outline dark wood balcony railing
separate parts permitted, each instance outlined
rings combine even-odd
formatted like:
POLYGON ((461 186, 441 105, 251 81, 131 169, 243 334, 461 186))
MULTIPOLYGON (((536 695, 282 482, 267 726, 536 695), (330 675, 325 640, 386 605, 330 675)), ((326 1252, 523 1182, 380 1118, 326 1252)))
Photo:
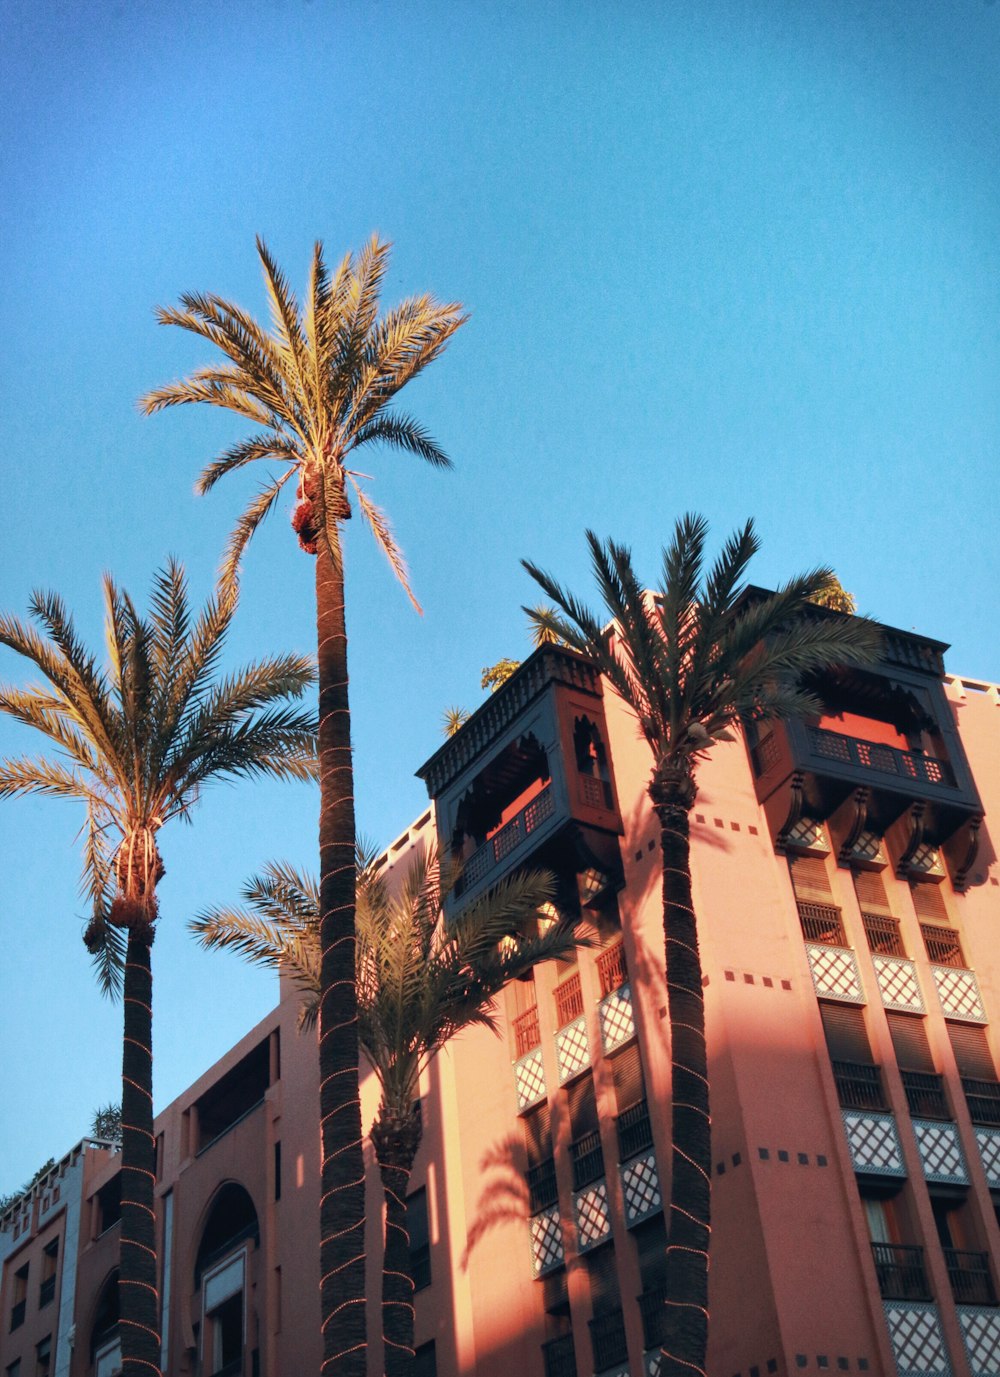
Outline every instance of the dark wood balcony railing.
POLYGON ((644 1290, 638 1297, 643 1329, 644 1351, 658 1349, 664 1341, 666 1328, 665 1321, 666 1309, 665 1305, 666 1291, 664 1284, 644 1290))
POLYGON ((513 1019, 516 1055, 519 1058, 541 1045, 539 1018, 537 1006, 534 1006, 513 1019))
POLYGON ((594 1363, 594 1371, 599 1374, 627 1360, 627 1348, 626 1333, 622 1309, 619 1307, 594 1317, 588 1322, 589 1326, 594 1363))
POLYGON ((584 1009, 581 983, 579 974, 575 974, 555 988, 555 998, 558 1026, 562 1027, 582 1016, 584 1009))
POLYGON ((575 1191, 604 1177, 605 1169, 599 1131, 592 1131, 571 1144, 571 1155, 573 1163, 573 1182, 575 1191))
POLYGON ((988 1253, 965 1251, 945 1247, 944 1254, 954 1299, 959 1304, 997 1306, 997 1297, 990 1273, 988 1253))
POLYGON ((917 1118, 948 1120, 952 1118, 944 1091, 942 1077, 938 1074, 906 1070, 901 1070, 901 1077, 911 1115, 917 1118))
POLYGON ((799 901, 797 905, 803 935, 807 941, 842 947, 847 946, 842 925, 840 909, 833 905, 799 901))
POLYGON ((885 744, 872 742, 819 728, 807 728, 812 753, 824 759, 855 766, 867 774, 877 774, 941 787, 954 788, 957 783, 949 762, 915 752, 905 751, 885 744))
POLYGON ((493 868, 513 852, 543 822, 555 813, 555 795, 551 785, 547 785, 522 809, 469 857, 462 868, 462 872, 454 888, 456 895, 460 895, 486 877, 493 868))
POLYGON ((1000 1127, 1000 1082, 963 1077, 962 1082, 972 1123, 983 1126, 1000 1127))
POLYGON ((963 969, 967 968, 958 933, 951 929, 937 925, 921 923, 920 928, 929 960, 937 965, 963 969))
POLYGON ((879 1067, 874 1065, 833 1060, 832 1066, 840 1104, 846 1108, 886 1110, 886 1104, 879 1067))
POLYGON ((602 953, 598 958, 597 963, 601 986, 602 997, 606 996, 625 984, 628 978, 623 943, 619 941, 616 945, 602 953))
POLYGON ((899 1300, 928 1300, 932 1298, 928 1284, 923 1259, 923 1247, 872 1242, 871 1246, 882 1299, 899 1300))
POLYGON ((557 1203, 558 1192, 554 1160, 551 1156, 528 1168, 526 1178, 529 1191, 531 1213, 534 1214, 557 1203))
POLYGON ((574 1343, 572 1333, 542 1343, 542 1349, 545 1377, 577 1377, 577 1373, 574 1343))
POLYGON ((14 1304, 11 1311, 10 1332, 12 1332, 23 1325, 25 1319, 26 1309, 26 1300, 22 1299, 14 1304))
POLYGON ((626 1108, 617 1116, 616 1123, 618 1137, 620 1161, 624 1162, 653 1146, 653 1140, 647 1100, 643 1099, 626 1108))
POLYGON ((892 916, 863 911, 861 915, 869 948, 874 954, 902 957, 906 958, 906 952, 902 941, 898 920, 892 916))
POLYGON ((56 1285, 56 1277, 54 1274, 41 1282, 39 1290, 39 1306, 40 1308, 51 1302, 54 1298, 56 1285))

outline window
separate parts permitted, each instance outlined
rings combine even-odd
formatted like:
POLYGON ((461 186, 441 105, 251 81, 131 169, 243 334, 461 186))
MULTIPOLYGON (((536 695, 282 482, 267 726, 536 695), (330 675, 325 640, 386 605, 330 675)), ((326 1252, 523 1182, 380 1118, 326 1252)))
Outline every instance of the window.
POLYGON ((198 1151, 203 1150, 235 1125, 262 1102, 270 1083, 270 1039, 265 1039, 213 1085, 196 1103, 199 1129, 198 1151))
POLYGON ((97 1232, 99 1236, 120 1222, 121 1216, 121 1173, 119 1172, 97 1192, 97 1232))
POLYGON ((12 1308, 9 1328, 11 1333, 23 1324, 25 1317, 29 1270, 30 1263, 26 1263, 14 1273, 12 1299, 12 1308))
POLYGON ((935 1069, 922 1017, 891 1012, 886 1014, 890 1034, 899 1067, 906 1070, 934 1073, 935 1069))
POLYGON ((407 1211, 407 1226, 410 1244, 410 1267, 415 1292, 428 1287, 431 1283, 431 1269, 428 1208, 426 1189, 422 1188, 409 1196, 406 1203, 407 1211))
POLYGON ((959 968, 967 968, 958 933, 952 929, 935 924, 921 922, 920 927, 929 960, 934 964, 959 968))
POLYGON ((39 1295, 39 1308, 51 1303, 55 1294, 59 1239, 53 1239, 45 1246, 42 1257, 42 1272, 39 1295))
POLYGON ((935 922, 947 923, 948 916, 941 891, 938 885, 928 882, 916 882, 911 885, 911 893, 916 914, 921 919, 925 919, 935 922))
POLYGON ((118 1337, 114 1336, 98 1347, 95 1353, 95 1377, 117 1377, 122 1368, 122 1361, 120 1341, 118 1337))
POLYGON ((281 1158, 281 1142, 277 1141, 274 1145, 273 1154, 274 1176, 274 1201, 278 1203, 281 1199, 281 1191, 282 1187, 281 1172, 282 1159, 281 1158))
POLYGON ((412 1367, 412 1377, 436 1377, 436 1359, 435 1342, 431 1341, 416 1348, 414 1355, 412 1367))
POLYGON ((35 1377, 50 1377, 52 1369, 51 1362, 51 1336, 47 1336, 36 1345, 36 1358, 35 1377))
POLYGON ((5 1368, 5 1377, 20 1377, 21 1371, 21 1364, 20 1359, 17 1359, 5 1368))
POLYGON ((209 1377, 222 1372, 239 1371, 245 1340, 244 1325, 245 1253, 242 1249, 235 1257, 231 1257, 211 1271, 206 1271, 203 1281, 203 1313, 204 1371, 209 1377))

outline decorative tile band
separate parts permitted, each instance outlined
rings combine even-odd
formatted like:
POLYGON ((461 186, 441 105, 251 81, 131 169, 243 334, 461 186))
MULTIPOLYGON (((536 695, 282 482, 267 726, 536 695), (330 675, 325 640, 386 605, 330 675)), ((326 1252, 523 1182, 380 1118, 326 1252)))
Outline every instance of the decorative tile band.
POLYGON ((996 1307, 968 1306, 958 1305, 957 1310, 970 1367, 974 1377, 995 1377, 1000 1367, 1000 1311, 996 1307))
POLYGON ((956 1125, 948 1122, 912 1119, 912 1121, 925 1178, 931 1182, 968 1184, 969 1176, 956 1125))
POLYGON ((555 1037, 556 1049, 559 1068, 559 1080, 562 1085, 576 1074, 590 1065, 590 1051, 585 1018, 581 1016, 557 1031, 555 1037))
POLYGON ((805 943, 816 996, 835 999, 855 1004, 865 1004, 866 999, 854 950, 815 943, 805 943))
POLYGON ((602 1180, 591 1185, 574 1195, 574 1206, 577 1230, 578 1250, 582 1253, 602 1242, 610 1236, 611 1225, 606 1182, 602 1180))
POLYGON ((547 1093, 541 1048, 537 1048, 514 1063, 514 1073, 519 1113, 547 1098, 547 1093))
POLYGON ((602 1045, 605 1053, 609 1053, 634 1037, 636 1032, 633 1013, 630 985, 626 983, 603 998, 598 1006, 602 1045))
POLYGON ((533 1275, 537 1277, 564 1263, 564 1245, 558 1205, 531 1217, 529 1224, 533 1275))
POLYGON ((987 1019, 976 976, 971 970, 935 965, 931 967, 942 1011, 948 1017, 976 1023, 986 1023, 987 1019))
POLYGON ((885 1301, 884 1311, 895 1358, 898 1377, 951 1377, 951 1369, 936 1307, 932 1304, 885 1301))
POLYGON ((989 1186, 993 1189, 1000 1189, 1000 1130, 985 1126, 975 1126, 975 1134, 983 1166, 989 1186))
POLYGON ((850 1110, 841 1110, 855 1173, 880 1175, 901 1178, 906 1176, 900 1140, 894 1116, 890 1114, 850 1110))
POLYGON ((655 1154, 651 1152, 643 1156, 632 1159, 620 1167, 627 1227, 632 1227, 662 1208, 662 1199, 655 1154))
POLYGON ((873 955, 873 962, 884 1008, 907 1012, 925 1013, 925 1006, 915 966, 912 961, 900 957, 873 955))

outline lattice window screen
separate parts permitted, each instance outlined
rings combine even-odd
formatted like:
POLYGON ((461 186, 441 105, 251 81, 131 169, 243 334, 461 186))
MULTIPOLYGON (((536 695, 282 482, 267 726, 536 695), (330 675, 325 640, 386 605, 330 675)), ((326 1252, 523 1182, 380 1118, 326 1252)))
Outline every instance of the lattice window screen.
POLYGON ((831 1059, 871 1065, 873 1060, 863 1014, 860 1008, 821 1001, 819 1006, 829 1052, 831 1059))
POLYGON ((611 1060, 612 1073, 618 1111, 620 1113, 625 1109, 639 1102, 645 1095, 644 1079, 638 1045, 633 1043, 614 1056, 611 1060))
POLYGON ((973 1079, 986 1080, 996 1080, 996 1073, 987 1038, 986 1030, 978 1026, 948 1022, 946 1024, 960 1074, 973 1079))
POLYGON ((880 872, 858 870, 853 873, 854 886, 860 908, 865 911, 886 914, 891 913, 886 893, 884 882, 880 872))
POLYGON ((789 867, 794 891, 797 899, 806 902, 830 903, 832 899, 832 890, 824 859, 820 857, 789 857, 789 867))
POLYGON ((886 1015, 898 1065, 902 1069, 933 1073, 935 1068, 927 1038, 924 1018, 888 1011, 886 1015))

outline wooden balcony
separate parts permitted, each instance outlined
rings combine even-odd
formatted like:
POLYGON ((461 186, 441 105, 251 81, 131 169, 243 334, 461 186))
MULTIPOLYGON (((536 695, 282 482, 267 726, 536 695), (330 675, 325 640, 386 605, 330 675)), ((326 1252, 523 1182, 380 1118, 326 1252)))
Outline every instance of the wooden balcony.
POLYGON ((626 1108, 617 1116, 616 1123, 620 1161, 625 1162, 652 1147, 653 1139, 647 1101, 644 1097, 635 1104, 626 1108))
POLYGON ((987 1127, 1000 1127, 1000 1082, 963 1077, 962 1083, 971 1120, 975 1124, 987 1127))
POLYGON ((570 1145, 573 1168, 573 1187, 578 1191, 600 1179, 606 1174, 600 1136, 598 1130, 584 1135, 570 1145))
POLYGON ((998 1302, 989 1267, 989 1253, 945 1248, 944 1255, 954 1299, 957 1304, 987 1306, 996 1306, 998 1302))
POLYGON ((593 1317, 588 1323, 589 1326, 595 1373, 600 1374, 627 1360, 627 1345, 625 1325, 622 1309, 618 1307, 593 1317))
POLYGON ((936 1074, 909 1070, 901 1070, 901 1077, 911 1115, 916 1118, 947 1121, 952 1117, 944 1091, 942 1077, 936 1074))
POLYGON ((876 1065, 833 1060, 832 1067, 840 1104, 845 1108, 883 1111, 887 1109, 880 1069, 876 1065))
POLYGON ((548 1341, 541 1346, 542 1350, 545 1377, 577 1377, 577 1372, 573 1334, 568 1334, 548 1341))
POLYGON ((526 1177, 529 1194, 531 1213, 535 1214, 556 1204, 558 1197, 558 1191, 554 1159, 550 1156, 533 1166, 529 1166, 526 1177))
POLYGON ((806 940, 844 948, 847 944, 841 920, 841 910, 835 905, 798 901, 797 906, 803 935, 806 940))
POLYGON ((536 1005, 517 1016, 512 1020, 515 1040, 516 1057, 520 1058, 541 1045, 541 1040, 538 1010, 536 1005))
POLYGON ((932 1299, 924 1265, 924 1251, 922 1247, 874 1242, 871 1245, 881 1297, 886 1300, 926 1301, 932 1299))

